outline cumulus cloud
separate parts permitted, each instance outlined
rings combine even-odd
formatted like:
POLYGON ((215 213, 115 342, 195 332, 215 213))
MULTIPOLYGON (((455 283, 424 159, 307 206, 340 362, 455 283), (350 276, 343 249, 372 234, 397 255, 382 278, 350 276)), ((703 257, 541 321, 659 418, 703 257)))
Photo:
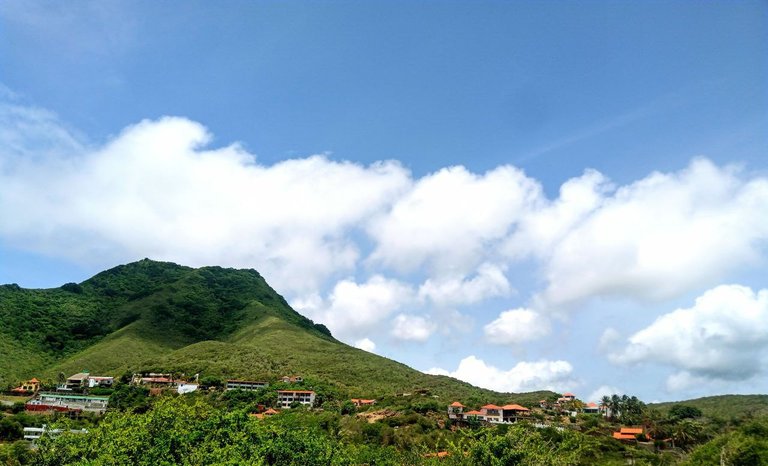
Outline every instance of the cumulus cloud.
POLYGON ((375 351, 376 345, 373 341, 368 338, 362 338, 364 339, 357 340, 354 344, 355 347, 363 350, 369 352, 373 353, 375 351))
POLYGON ((292 298, 318 295, 342 278, 388 274, 413 284, 419 281, 418 300, 435 317, 441 310, 473 305, 512 293, 506 270, 524 262, 538 268, 543 286, 528 305, 542 312, 564 308, 595 296, 621 296, 641 300, 660 300, 713 284, 725 273, 759 258, 768 235, 768 216, 754 214, 768 210, 768 178, 750 177, 733 167, 719 167, 702 158, 677 173, 656 173, 626 186, 616 186, 594 169, 563 183, 557 198, 547 199, 539 182, 512 166, 501 166, 479 175, 457 165, 416 179, 395 160, 365 166, 316 155, 265 165, 237 144, 211 149, 211 136, 202 125, 184 118, 163 118, 131 125, 103 144, 89 144, 45 110, 0 101, 0 236, 7 245, 102 266, 147 257, 196 265, 217 265, 258 268, 275 287, 292 298))
MULTIPOLYGON (((145 257, 180 261, 192 265, 213 264, 256 267, 283 291, 315 291, 332 274, 353 270, 360 252, 348 233, 391 202, 410 182, 409 174, 396 162, 377 163, 370 166, 331 161, 321 155, 284 161, 268 167, 257 164, 254 157, 236 145, 210 150, 203 149, 211 138, 202 125, 182 118, 165 118, 155 121, 144 121, 128 128, 101 148, 84 149, 74 157, 11 157, 4 146, 0 176, 0 211, 4 215, 0 234, 21 247, 59 253, 79 260, 96 257, 107 262, 145 257)), ((23 138, 10 148, 13 152, 36 152, 23 138)), ((41 125, 32 134, 48 127, 51 119, 31 119, 41 125)))
POLYGON ((573 367, 569 362, 561 360, 553 361, 519 362, 509 370, 500 369, 486 363, 472 354, 460 361, 458 368, 454 371, 450 371, 440 368, 433 368, 426 371, 426 373, 436 375, 447 375, 480 387, 502 392, 520 392, 542 390, 551 390, 560 392, 572 389, 580 383, 573 376, 573 367))
POLYGON ((398 340, 422 342, 426 341, 436 329, 436 326, 427 318, 421 316, 400 314, 393 319, 391 335, 398 340))
POLYGON ((368 333, 384 320, 407 303, 413 300, 413 290, 407 285, 395 280, 376 275, 372 277, 366 282, 361 284, 349 279, 339 281, 334 287, 328 298, 324 300, 317 295, 296 299, 291 302, 292 307, 313 319, 323 323, 339 338, 346 341, 353 341, 368 333))
MULTIPOLYGON (((657 173, 598 198, 595 193, 603 191, 603 183, 597 175, 592 174, 575 181, 571 189, 581 193, 564 230, 537 243, 532 233, 521 239, 514 250, 520 250, 524 244, 531 244, 542 260, 548 286, 540 296, 540 303, 556 306, 577 302, 597 295, 620 295, 642 300, 659 300, 680 295, 704 284, 712 283, 726 271, 751 262, 759 255, 768 235, 768 216, 754 214, 768 210, 768 180, 764 178, 743 179, 734 167, 722 168, 705 159, 697 159, 681 172, 667 174, 657 173)), ((561 212, 556 203, 532 216, 545 225, 551 212, 561 212)), ((528 227, 535 232, 547 229, 528 227)))
POLYGON ((533 201, 541 196, 541 187, 537 182, 525 176, 523 172, 511 166, 502 166, 478 176, 461 166, 446 168, 417 180, 411 189, 397 200, 388 212, 376 218, 370 225, 367 232, 377 242, 370 260, 403 271, 408 271, 423 267, 430 269, 435 274, 465 274, 483 262, 483 258, 492 253, 494 245, 504 238, 523 210, 533 201))
POLYGON ((463 277, 443 277, 435 279, 428 279, 420 286, 418 294, 421 299, 430 302, 439 307, 448 307, 473 304, 492 297, 507 296, 511 291, 511 287, 505 275, 502 267, 489 263, 485 263, 480 265, 475 276, 471 278, 463 277))
POLYGON ((748 287, 737 285, 721 285, 706 292, 697 298, 693 307, 677 310, 659 317, 652 324, 629 337, 627 347, 609 357, 614 363, 629 364, 649 362, 670 365, 680 371, 668 380, 668 388, 675 390, 684 388, 703 380, 746 380, 765 370, 765 357, 768 352, 768 290, 754 291, 748 287))
POLYGON ((549 334, 551 329, 549 320, 534 310, 522 308, 518 308, 502 312, 499 317, 484 327, 484 332, 488 341, 495 344, 519 344, 525 342, 539 339, 549 334))

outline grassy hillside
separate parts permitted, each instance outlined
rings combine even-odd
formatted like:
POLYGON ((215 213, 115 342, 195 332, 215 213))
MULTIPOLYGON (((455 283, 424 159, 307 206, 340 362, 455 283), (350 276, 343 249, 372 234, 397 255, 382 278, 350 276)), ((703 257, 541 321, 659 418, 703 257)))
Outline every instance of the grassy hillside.
POLYGON ((531 405, 551 393, 542 392, 519 395, 505 395, 481 389, 448 377, 427 375, 396 362, 349 346, 335 340, 324 326, 316 324, 292 310, 283 298, 272 289, 256 271, 208 267, 195 269, 174 264, 144 260, 105 271, 80 284, 69 283, 57 289, 26 290, 14 285, 0 286, 0 320, 9 322, 0 331, 0 349, 7 358, 0 358, 0 379, 8 383, 34 376, 54 381, 61 371, 66 375, 86 369, 96 373, 118 376, 129 371, 154 369, 226 377, 257 379, 274 379, 286 374, 300 374, 311 380, 332 385, 344 394, 362 397, 387 397, 406 392, 443 402, 458 399, 470 404, 518 402, 531 405))
POLYGON ((655 403, 648 406, 658 409, 664 413, 668 412, 671 407, 677 404, 687 405, 700 409, 704 416, 723 419, 739 418, 745 415, 768 415, 768 395, 719 395, 675 402, 655 403))

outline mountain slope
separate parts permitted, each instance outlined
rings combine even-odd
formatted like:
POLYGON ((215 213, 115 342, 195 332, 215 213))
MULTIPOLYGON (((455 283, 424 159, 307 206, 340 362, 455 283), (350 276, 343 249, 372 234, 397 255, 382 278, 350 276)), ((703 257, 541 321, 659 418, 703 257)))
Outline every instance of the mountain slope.
POLYGON ((672 406, 680 404, 697 408, 701 410, 704 416, 722 419, 740 418, 746 415, 756 416, 768 414, 768 395, 719 395, 675 402, 653 403, 648 406, 658 409, 662 412, 666 413, 670 410, 672 406))
MULTIPOLYGON (((334 339, 328 330, 294 311, 264 280, 256 271, 207 267, 196 269, 146 259, 105 271, 79 284, 70 283, 56 289, 26 290, 14 285, 0 286, 0 319, 9 323, 0 329, 0 348, 12 363, 0 363, 0 378, 8 383, 33 375, 54 381, 59 373, 70 374, 85 369, 102 374, 118 376, 136 370, 160 370, 239 378, 274 379, 287 374, 300 374, 311 380, 330 385, 350 396, 381 397, 406 392, 428 393, 444 400, 459 398, 468 403, 505 402, 510 400, 509 396, 478 388, 449 377, 427 375, 396 362, 346 345, 334 339)), ((538 392, 514 396, 515 402, 533 404, 550 392, 538 392)))

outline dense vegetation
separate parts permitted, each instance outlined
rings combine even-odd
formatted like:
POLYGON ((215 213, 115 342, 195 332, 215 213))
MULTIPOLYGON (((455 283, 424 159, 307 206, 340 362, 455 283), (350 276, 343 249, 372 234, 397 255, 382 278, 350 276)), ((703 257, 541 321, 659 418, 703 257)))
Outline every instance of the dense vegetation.
MULTIPOLYGON (((258 403, 268 402, 268 392, 214 392, 181 396, 170 395, 152 399, 128 387, 134 402, 113 409, 98 423, 91 419, 74 421, 63 418, 54 421, 54 426, 63 429, 88 427, 88 434, 66 433, 41 439, 36 450, 31 450, 22 442, 0 444, 0 464, 67 465, 123 464, 142 465, 354 465, 361 464, 396 465, 620 465, 629 463, 640 465, 768 465, 768 417, 745 418, 733 425, 716 427, 709 418, 683 419, 663 418, 664 422, 685 425, 698 422, 706 432, 684 446, 646 443, 646 447, 615 441, 609 434, 615 427, 600 416, 583 416, 556 427, 537 428, 530 422, 496 426, 467 425, 457 428, 430 404, 414 400, 376 422, 368 422, 364 414, 329 399, 321 411, 298 408, 260 419, 249 414, 258 403)), ((0 422, 0 432, 11 432, 10 441, 19 437, 17 413, 0 422)), ((677 411, 684 416, 693 413, 685 405, 677 411)), ((684 437, 686 429, 679 429, 683 434, 671 434, 676 440, 684 437)))
MULTIPOLYGON (((107 270, 80 284, 70 283, 53 290, 26 290, 14 285, 0 285, 0 389, 35 375, 50 388, 60 377, 88 368, 94 373, 116 376, 122 382, 101 394, 110 396, 110 412, 102 419, 87 416, 78 420, 29 416, 17 398, 5 397, 11 403, 0 416, 0 464, 190 464, 383 464, 492 464, 551 465, 689 464, 768 465, 766 395, 713 397, 679 403, 647 406, 633 396, 612 396, 602 400, 610 414, 568 416, 557 410, 534 410, 528 421, 513 425, 485 426, 475 421, 459 425, 446 418, 446 406, 455 399, 475 408, 487 403, 537 406, 540 399, 556 400, 559 395, 549 392, 502 394, 478 388, 448 377, 426 375, 401 364, 335 341, 326 328, 296 313, 255 271, 210 267, 198 269, 145 260, 107 270), (126 384, 135 370, 197 374, 204 389, 191 395, 150 397, 147 389, 126 384), (315 390, 319 410, 293 409, 261 420, 249 414, 275 403, 279 376, 300 373, 306 382, 291 387, 315 390), (87 427, 89 434, 66 434, 42 439, 36 451, 20 440, 22 426, 40 425, 45 422, 65 429, 87 427), (256 392, 222 391, 226 378, 244 378, 270 381, 270 388, 256 392), (612 432, 627 424, 644 426, 646 433, 625 444, 612 438, 612 432), (359 412, 348 398, 377 398, 377 405, 359 412)), ((578 399, 565 408, 577 410, 583 406, 578 399)))

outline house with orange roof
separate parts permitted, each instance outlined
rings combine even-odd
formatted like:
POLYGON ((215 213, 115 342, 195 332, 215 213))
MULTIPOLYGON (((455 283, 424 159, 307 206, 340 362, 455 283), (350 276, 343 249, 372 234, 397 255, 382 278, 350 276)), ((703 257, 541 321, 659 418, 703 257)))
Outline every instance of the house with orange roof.
POLYGON ((475 418, 481 421, 486 421, 485 414, 481 411, 476 410, 472 410, 464 413, 464 419, 475 418))
POLYGON ((600 410, 599 406, 597 404, 593 402, 588 402, 583 408, 583 413, 588 414, 599 414, 600 410))
POLYGON ((491 422, 497 423, 501 423, 503 419, 502 414, 502 407, 492 404, 488 404, 481 407, 480 410, 483 414, 486 421, 491 422))
POLYGON ((502 413, 502 421, 510 423, 515 421, 520 417, 527 416, 531 413, 529 409, 517 404, 509 404, 501 407, 502 413))
POLYGON ((448 413, 449 419, 463 419, 464 414, 463 411, 465 407, 464 405, 457 401, 456 401, 448 406, 448 413))
POLYGON ((40 382, 38 379, 34 378, 28 381, 24 382, 18 387, 12 389, 11 391, 17 393, 35 393, 40 390, 40 382))
POLYGON ((284 383, 302 383, 303 381, 303 377, 299 376, 283 376, 280 380, 284 383))
POLYGON ((351 401, 356 407, 369 406, 373 405, 376 403, 376 399, 351 399, 351 401))
POLYGON ((638 436, 644 434, 644 428, 640 427, 635 428, 631 427, 621 427, 619 431, 612 434, 613 438, 618 440, 625 441, 636 441, 638 436))

